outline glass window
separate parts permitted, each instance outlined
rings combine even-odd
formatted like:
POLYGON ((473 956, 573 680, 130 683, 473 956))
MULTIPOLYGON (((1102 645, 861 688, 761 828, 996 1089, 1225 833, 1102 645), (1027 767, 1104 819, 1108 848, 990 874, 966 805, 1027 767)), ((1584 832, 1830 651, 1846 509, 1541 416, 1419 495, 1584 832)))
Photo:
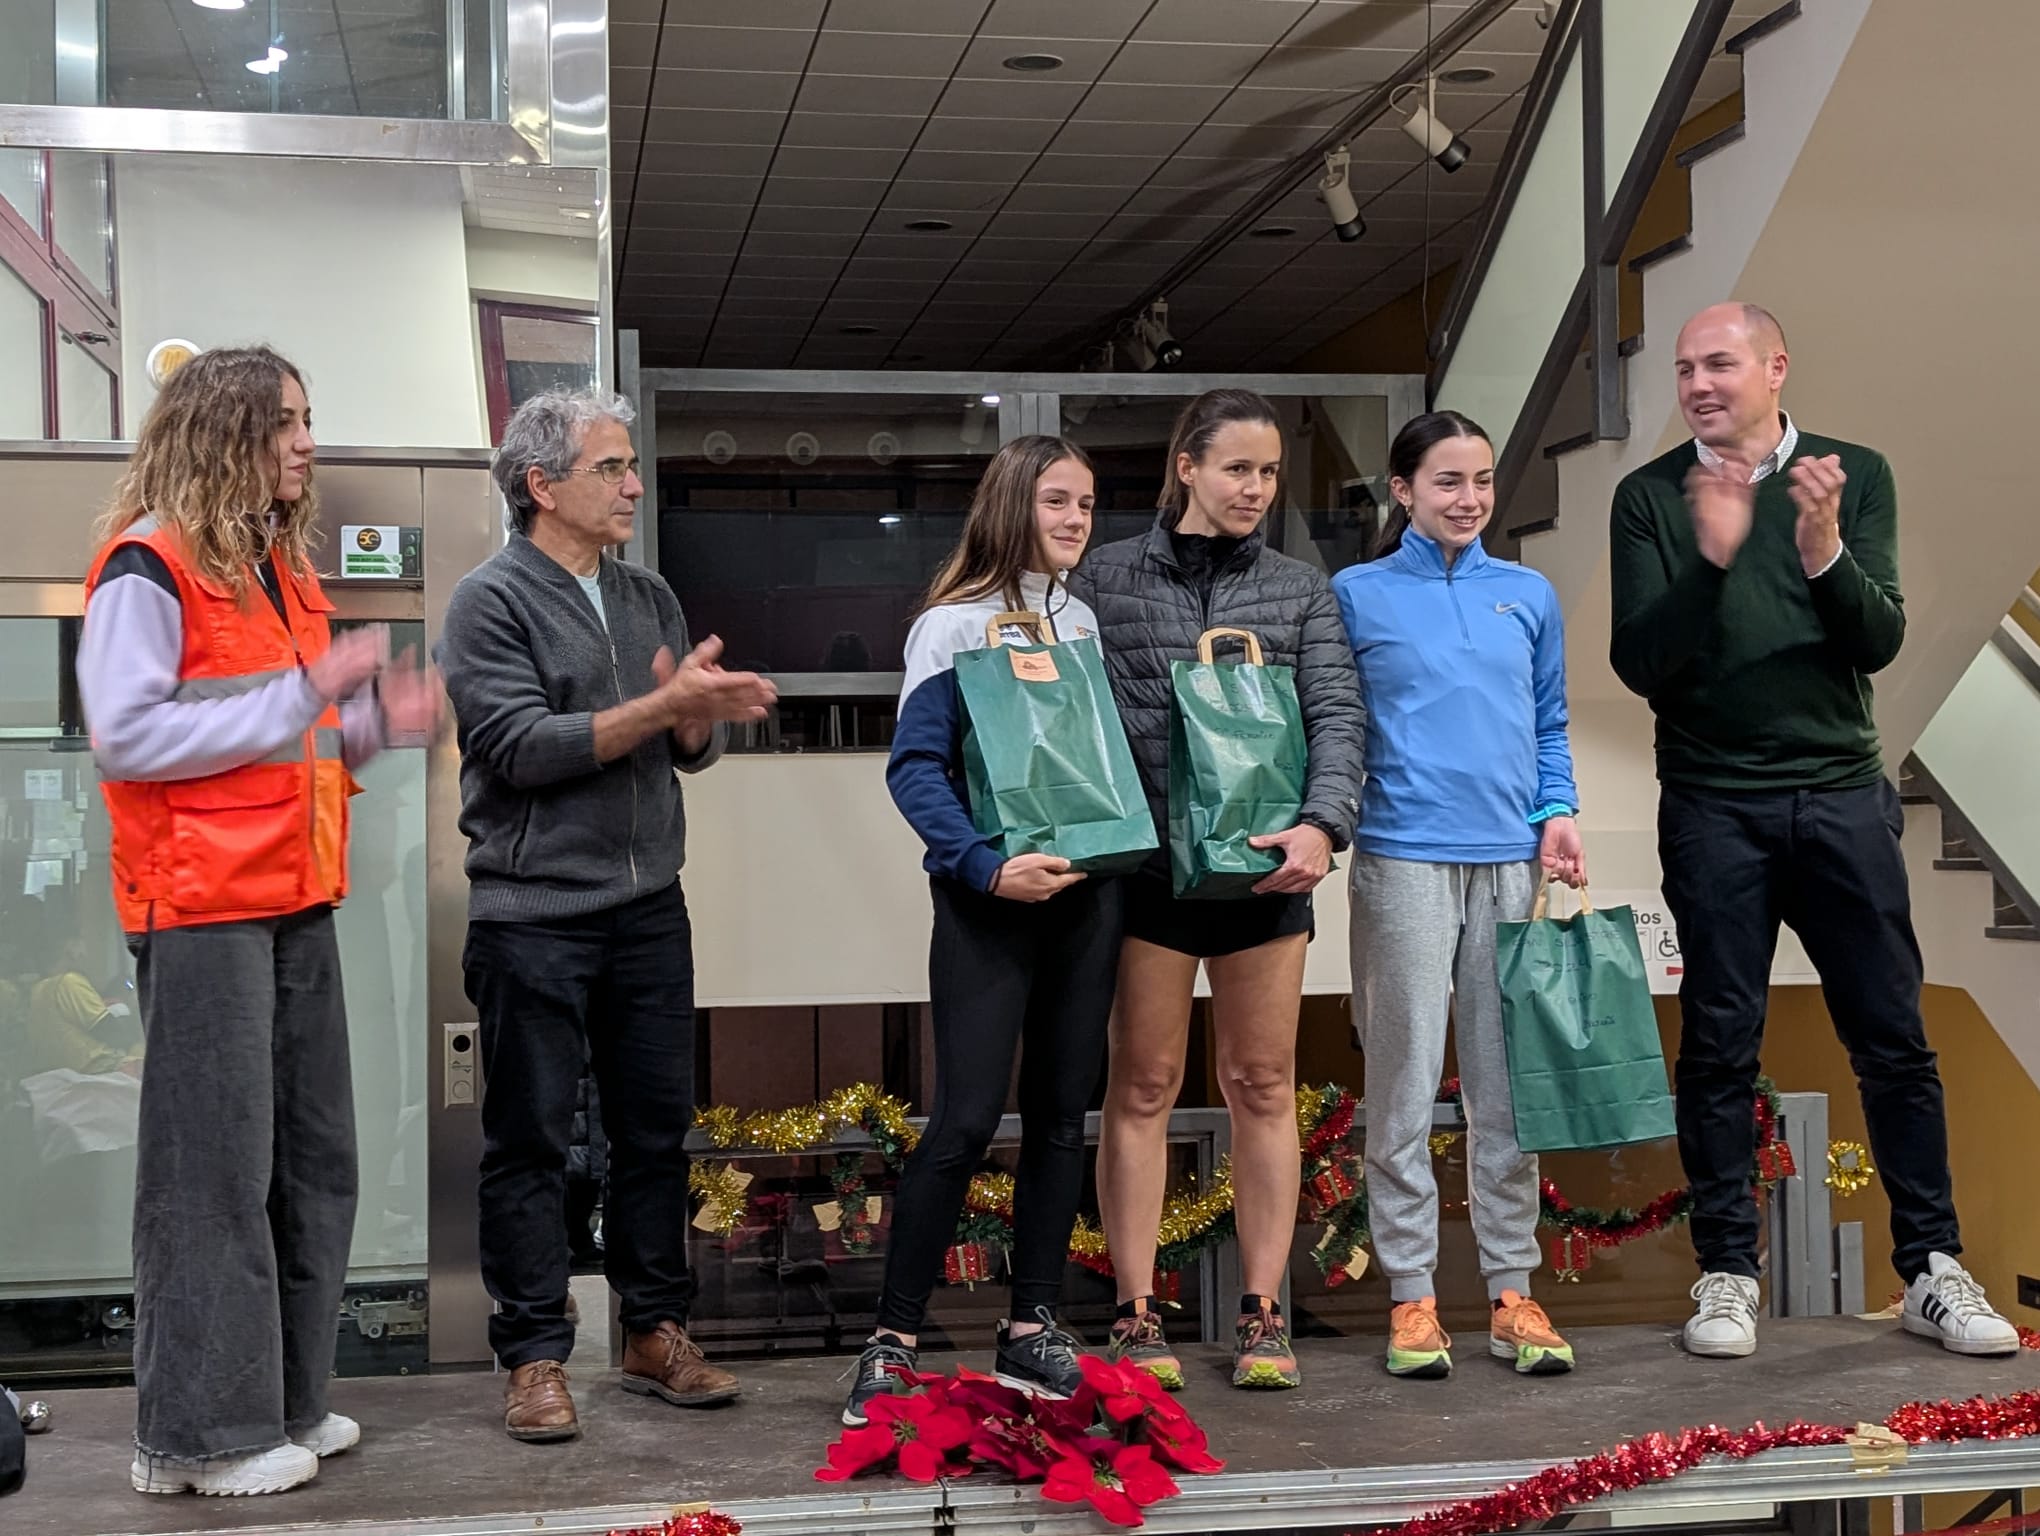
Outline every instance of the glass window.
POLYGON ((103 296, 112 295, 113 281, 108 165, 106 156, 79 152, 53 152, 50 165, 55 242, 60 253, 69 260, 94 291, 103 296))
POLYGON ((492 441, 499 442, 510 415, 521 402, 549 389, 583 390, 597 385, 598 317, 566 310, 483 301, 478 305, 492 441))
POLYGON ((0 148, 0 197, 28 226, 31 232, 38 236, 44 234, 42 193, 43 155, 38 149, 0 148))
POLYGON ((57 352, 58 370, 58 437, 74 441, 110 441, 118 437, 115 409, 115 376, 82 344, 61 330, 57 352))
MULTIPOLYGON (((436 119, 458 116, 496 117, 489 71, 468 86, 466 102, 453 103, 448 0, 335 0, 327 6, 166 5, 160 0, 104 0, 105 104, 151 108, 436 119)), ((492 57, 496 7, 487 0, 455 0, 462 15, 468 71, 492 57)))
MULTIPOLYGON (((113 908, 108 878, 110 828, 72 679, 79 620, 0 619, 0 1169, 0 1232, 22 1239, 0 1242, 0 1370, 123 1370, 132 1314, 131 1225, 140 1089, 147 1065, 130 960, 113 908)), ((342 1371, 421 1367, 426 1233, 425 753, 398 750, 365 764, 351 808, 350 895, 338 915, 358 1127, 361 1198, 350 1262, 348 1305, 385 1307, 375 1345, 343 1329, 342 1371)), ((396 647, 423 645, 422 624, 392 625, 396 647)))
POLYGON ((0 440, 36 440, 46 436, 45 302, 40 295, 11 270, 0 264, 0 440))
POLYGON ((722 635, 730 665, 793 673, 898 672, 910 616, 940 563, 956 544, 977 479, 1000 441, 997 409, 974 396, 924 395, 847 396, 696 393, 661 401, 659 498, 661 570, 680 596, 693 633, 722 635))

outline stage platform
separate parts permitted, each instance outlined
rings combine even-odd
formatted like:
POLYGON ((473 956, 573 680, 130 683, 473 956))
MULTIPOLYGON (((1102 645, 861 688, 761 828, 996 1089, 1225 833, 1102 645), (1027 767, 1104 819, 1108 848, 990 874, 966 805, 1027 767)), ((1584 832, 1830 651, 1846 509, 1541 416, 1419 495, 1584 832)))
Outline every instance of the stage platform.
MULTIPOLYGON (((478 1373, 336 1381, 333 1405, 364 1422, 363 1445, 326 1463, 314 1485, 258 1501, 141 1497, 126 1487, 134 1397, 127 1389, 54 1393, 55 1432, 30 1442, 28 1486, 0 1503, 5 1536, 326 1530, 354 1536, 562 1536, 659 1522, 678 1504, 706 1502, 742 1521, 748 1534, 968 1531, 990 1536, 1056 1536, 1107 1529, 1090 1516, 984 1477, 924 1488, 882 1475, 847 1485, 818 1485, 810 1476, 835 1432, 848 1358, 745 1363, 742 1400, 716 1411, 683 1411, 620 1392, 614 1371, 589 1364, 574 1373, 585 1437, 565 1446, 520 1446, 500 1433, 500 1377, 478 1373)), ((1880 1320, 1802 1319, 1765 1322, 1759 1355, 1746 1361, 1697 1361, 1681 1354, 1671 1328, 1609 1328, 1575 1334, 1582 1368, 1569 1378, 1521 1379, 1466 1337, 1455 1376, 1443 1382, 1398 1382, 1382 1372, 1379 1339, 1304 1340, 1302 1391, 1251 1395, 1230 1391, 1221 1348, 1189 1349, 1185 1400, 1229 1465, 1222 1475, 1182 1478, 1183 1496, 1151 1509, 1148 1530, 1177 1533, 1361 1526, 1395 1521, 1647 1432, 1694 1425, 1878 1420, 1904 1402, 2040 1389, 2040 1352, 1990 1361, 1961 1360, 1880 1320)), ((1753 1501, 1834 1509, 1833 1502, 2040 1486, 2040 1441, 1916 1447, 1902 1467, 1872 1476, 1856 1469, 1846 1448, 1775 1453, 1743 1464, 1709 1465, 1668 1485, 1594 1506, 1704 1519, 1710 1510, 1745 1521, 1753 1501)))

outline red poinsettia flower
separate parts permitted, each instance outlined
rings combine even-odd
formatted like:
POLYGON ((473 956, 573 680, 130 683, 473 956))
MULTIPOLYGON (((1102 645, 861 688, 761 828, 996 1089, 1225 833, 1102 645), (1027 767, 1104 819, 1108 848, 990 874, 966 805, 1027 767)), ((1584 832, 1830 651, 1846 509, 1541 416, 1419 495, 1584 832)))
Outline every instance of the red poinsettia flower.
POLYGON ((1031 1482, 1044 1479, 1051 1468, 1064 1459, 1082 1454, 1077 1445, 1048 1433, 1031 1419, 989 1415, 979 1421, 970 1444, 971 1456, 1009 1471, 1017 1480, 1031 1482))
POLYGON ((1225 1463, 1209 1453, 1207 1435, 1187 1415, 1178 1410, 1174 1418, 1151 1414, 1144 1426, 1145 1439, 1157 1458, 1181 1470, 1197 1473, 1214 1473, 1222 1470, 1225 1463))
POLYGON ((909 1480, 926 1483, 943 1476, 961 1475, 968 1466, 951 1466, 948 1453, 970 1442, 973 1427, 969 1415, 923 1391, 904 1396, 884 1396, 873 1399, 867 1409, 871 1422, 863 1428, 848 1431, 828 1450, 828 1465, 815 1471, 818 1481, 842 1481, 896 1457, 898 1472, 909 1480))
POLYGON ((1096 1395, 1097 1403, 1114 1422, 1123 1423, 1139 1419, 1152 1405, 1168 1404, 1167 1392, 1151 1373, 1138 1367, 1112 1362, 1096 1355, 1086 1354, 1079 1358, 1085 1386, 1096 1395))
POLYGON ((1149 1448, 1094 1438, 1089 1448, 1095 1455, 1067 1457, 1051 1468, 1043 1490, 1044 1498, 1057 1502, 1090 1504, 1103 1518, 1120 1527, 1137 1527, 1143 1523, 1142 1508, 1180 1491, 1164 1469, 1154 1461, 1149 1448))

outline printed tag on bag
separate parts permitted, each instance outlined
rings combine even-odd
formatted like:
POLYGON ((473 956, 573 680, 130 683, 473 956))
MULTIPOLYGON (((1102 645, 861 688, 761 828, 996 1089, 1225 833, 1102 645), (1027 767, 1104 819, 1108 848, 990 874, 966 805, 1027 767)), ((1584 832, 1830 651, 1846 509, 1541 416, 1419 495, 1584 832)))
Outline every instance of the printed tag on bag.
POLYGON ((1007 653, 1010 659, 1014 675, 1020 681, 1038 683, 1059 681, 1059 674, 1053 654, 1048 651, 1023 652, 1009 649, 1007 653))

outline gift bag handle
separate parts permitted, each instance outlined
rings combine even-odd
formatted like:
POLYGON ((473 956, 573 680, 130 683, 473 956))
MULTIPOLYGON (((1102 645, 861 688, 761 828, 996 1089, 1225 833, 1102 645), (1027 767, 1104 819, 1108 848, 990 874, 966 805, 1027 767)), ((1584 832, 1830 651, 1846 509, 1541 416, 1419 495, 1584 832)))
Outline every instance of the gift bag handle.
MULTIPOLYGON (((1546 879, 1540 886, 1531 915, 1531 921, 1541 921, 1547 918, 1550 895, 1554 885, 1560 883, 1546 879)), ((1587 886, 1583 883, 1578 889, 1580 901, 1580 915, 1591 915, 1594 911, 1587 886)))
POLYGON ((1029 611, 1022 610, 997 613, 988 619, 986 625, 986 645, 994 648, 1002 644, 1002 630, 1008 626, 1033 630, 1037 644, 1052 645, 1056 642, 1053 631, 1042 615, 1029 611))
POLYGON ((1208 665, 1214 663, 1214 642, 1222 636, 1238 639, 1244 648, 1247 664, 1259 667, 1265 665, 1260 641, 1255 634, 1245 629, 1230 627, 1216 627, 1205 631, 1200 637, 1197 646, 1197 655, 1199 663, 1208 665))

